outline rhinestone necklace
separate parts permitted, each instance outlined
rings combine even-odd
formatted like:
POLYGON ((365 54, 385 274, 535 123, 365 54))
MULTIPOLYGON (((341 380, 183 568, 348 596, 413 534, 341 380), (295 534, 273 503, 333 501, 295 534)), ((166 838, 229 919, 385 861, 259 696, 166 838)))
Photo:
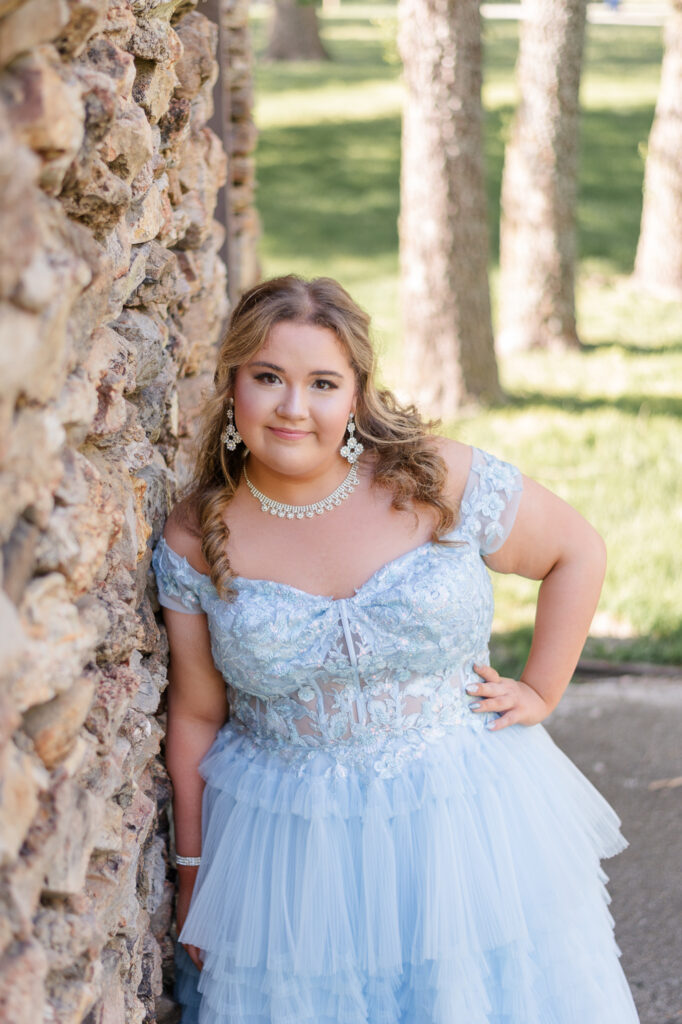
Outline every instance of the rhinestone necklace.
POLYGON ((243 468, 244 476, 248 489, 260 503, 261 510, 274 516, 291 519, 313 518, 316 514, 320 515, 336 507, 351 494, 358 482, 357 468, 355 463, 353 463, 346 477, 338 487, 328 496, 314 503, 300 506, 287 504, 276 501, 266 496, 253 485, 248 476, 245 464, 243 468))

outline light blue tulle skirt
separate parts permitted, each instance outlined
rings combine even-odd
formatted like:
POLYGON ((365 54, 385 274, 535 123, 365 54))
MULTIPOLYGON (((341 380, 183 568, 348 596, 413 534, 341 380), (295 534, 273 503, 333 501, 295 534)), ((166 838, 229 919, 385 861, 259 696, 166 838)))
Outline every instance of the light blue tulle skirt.
POLYGON ((202 859, 191 907, 180 938, 204 951, 201 974, 178 944, 176 996, 183 1004, 183 1024, 636 1024, 637 1014, 618 959, 601 860, 625 847, 615 812, 540 727, 511 726, 497 733, 456 726, 420 753, 394 778, 382 778, 372 772, 338 774, 330 755, 320 752, 298 771, 273 752, 256 747, 246 734, 228 723, 200 765, 205 780, 202 859))

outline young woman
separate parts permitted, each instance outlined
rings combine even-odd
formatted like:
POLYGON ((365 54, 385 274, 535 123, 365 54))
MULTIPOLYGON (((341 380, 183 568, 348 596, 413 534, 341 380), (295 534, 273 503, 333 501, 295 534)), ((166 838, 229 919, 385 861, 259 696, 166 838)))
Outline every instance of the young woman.
POLYGON ((185 1006, 183 1021, 216 1024, 636 1024, 636 1010, 620 967, 599 861, 624 847, 617 816, 538 724, 555 708, 575 668, 601 588, 605 561, 603 541, 577 512, 512 466, 477 449, 431 434, 416 412, 376 388, 368 319, 336 281, 288 277, 267 281, 247 293, 236 307, 218 356, 214 396, 207 400, 193 482, 167 522, 152 558, 170 644, 167 761, 173 784, 179 885, 177 915, 182 947, 178 960, 178 994, 185 1006), (487 568, 541 580, 532 645, 520 679, 502 678, 488 662, 493 598, 487 568))

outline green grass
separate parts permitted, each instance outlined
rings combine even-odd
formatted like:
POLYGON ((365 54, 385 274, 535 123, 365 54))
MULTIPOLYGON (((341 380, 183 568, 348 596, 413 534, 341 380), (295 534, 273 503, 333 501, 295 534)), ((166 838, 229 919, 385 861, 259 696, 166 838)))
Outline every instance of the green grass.
MULTIPOLYGON (((505 456, 578 507, 604 534, 610 551, 607 580, 586 653, 593 656, 682 664, 682 309, 638 293, 629 282, 639 227, 644 156, 658 87, 662 42, 659 28, 589 26, 583 75, 577 304, 583 351, 561 355, 532 352, 500 361, 500 371, 509 400, 503 408, 466 414, 445 426, 449 433, 505 456)), ((273 66, 260 62, 257 69, 258 203, 263 223, 262 258, 265 275, 291 271, 336 276, 372 315, 387 383, 399 382, 401 362, 397 224, 399 201, 401 82, 395 42, 395 9, 391 4, 369 6, 345 1, 337 16, 323 18, 323 32, 332 62, 273 66)), ((491 244, 491 288, 496 293, 500 181, 505 143, 517 98, 513 72, 517 43, 517 25, 512 22, 485 22, 485 81, 487 185, 491 244)), ((496 577, 496 655, 506 670, 517 671, 528 645, 536 585, 514 577, 496 577)), ((263 8, 254 6, 253 30, 256 52, 264 46, 263 8)))

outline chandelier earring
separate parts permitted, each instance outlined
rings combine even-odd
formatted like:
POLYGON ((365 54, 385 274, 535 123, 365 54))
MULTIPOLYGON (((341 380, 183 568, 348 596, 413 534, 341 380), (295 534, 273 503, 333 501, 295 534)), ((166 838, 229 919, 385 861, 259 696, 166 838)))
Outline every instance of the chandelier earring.
POLYGON ((354 413, 350 412, 347 426, 348 438, 343 446, 340 450, 340 454, 352 465, 355 463, 360 455, 364 450, 364 445, 355 438, 355 430, 354 413))
POLYGON ((230 397, 227 409, 227 424, 221 436, 221 439, 228 451, 233 452, 242 441, 242 438, 237 429, 234 423, 234 414, 233 410, 234 402, 230 397))

